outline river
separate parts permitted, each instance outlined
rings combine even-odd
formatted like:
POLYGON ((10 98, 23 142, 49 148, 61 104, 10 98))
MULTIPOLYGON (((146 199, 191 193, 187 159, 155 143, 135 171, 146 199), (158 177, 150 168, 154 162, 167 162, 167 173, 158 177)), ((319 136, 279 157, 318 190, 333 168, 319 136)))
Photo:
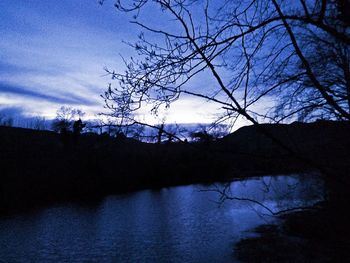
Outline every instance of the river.
MULTIPOLYGON (((241 238, 254 235, 250 230, 261 224, 275 222, 277 219, 269 214, 267 210, 258 204, 247 201, 236 201, 228 200, 221 204, 217 204, 221 197, 218 193, 209 191, 214 186, 190 185, 151 190, 147 190, 126 194, 110 196, 99 202, 86 204, 78 203, 67 203, 0 217, 0 262, 12 263, 19 262, 209 262, 238 262, 234 254, 234 246, 241 238)), ((306 205, 322 199, 322 184, 312 175, 291 176, 268 176, 231 182, 229 196, 250 198, 258 201, 275 211, 301 205, 306 205)))

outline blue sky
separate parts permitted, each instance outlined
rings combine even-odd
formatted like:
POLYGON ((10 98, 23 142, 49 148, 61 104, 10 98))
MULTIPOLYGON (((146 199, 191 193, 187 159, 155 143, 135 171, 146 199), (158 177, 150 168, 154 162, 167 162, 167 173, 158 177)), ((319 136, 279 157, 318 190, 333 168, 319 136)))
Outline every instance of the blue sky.
POLYGON ((121 67, 120 54, 127 52, 127 46, 120 44, 123 38, 132 38, 131 30, 124 30, 129 25, 126 19, 119 14, 119 16, 111 6, 101 6, 95 1, 71 1, 67 0, 53 1, 37 0, 33 1, 9 0, 2 0, 0 4, 0 33, 1 37, 0 46, 0 107, 21 107, 26 114, 41 115, 52 117, 57 109, 62 105, 68 105, 81 108, 90 114, 94 114, 103 110, 103 104, 99 96, 105 89, 109 80, 104 75, 103 68, 107 66, 115 68, 121 67))
MULTIPOLYGON (((13 108, 27 116, 42 116, 49 118, 54 117, 57 109, 63 105, 82 109, 88 118, 94 118, 95 114, 103 111, 103 100, 98 96, 105 91, 110 79, 105 76, 104 68, 108 67, 116 70, 123 70, 124 66, 120 56, 129 57, 133 54, 133 50, 122 41, 135 41, 140 29, 129 23, 130 17, 115 10, 113 6, 113 1, 107 1, 103 6, 99 5, 97 0, 30 0, 1 0, 0 7, 0 109, 13 108)), ((208 112, 216 112, 216 106, 205 102, 188 98, 185 98, 172 106, 170 112, 166 113, 167 121, 180 123, 207 122, 211 120, 208 116, 208 112)), ((148 22, 157 24, 159 17, 150 16, 148 22)), ((145 111, 146 119, 149 117, 145 111)))

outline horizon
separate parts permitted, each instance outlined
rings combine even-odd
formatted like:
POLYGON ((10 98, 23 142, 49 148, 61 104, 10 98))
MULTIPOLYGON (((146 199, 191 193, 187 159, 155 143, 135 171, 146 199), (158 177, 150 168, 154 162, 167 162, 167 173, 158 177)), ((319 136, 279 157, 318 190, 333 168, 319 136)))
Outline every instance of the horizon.
MULTIPOLYGON (((110 76, 106 75, 105 68, 109 68, 119 71, 123 71, 125 66, 121 56, 128 58, 135 55, 135 51, 124 42, 135 42, 141 29, 130 22, 131 16, 117 12, 112 4, 106 3, 101 6, 97 0, 84 4, 67 0, 51 2, 34 2, 5 0, 0 3, 1 12, 0 17, 0 34, 4 37, 0 43, 1 52, 0 73, 0 114, 26 120, 37 116, 52 120, 60 106, 78 108, 86 113, 86 119, 95 119, 101 112, 106 112, 104 102, 100 95, 106 91, 111 80, 110 76)), ((169 109, 163 109, 159 116, 152 115, 147 107, 139 113, 139 118, 145 122, 155 124, 163 122, 170 123, 212 123, 222 111, 215 103, 210 103, 206 100, 186 96, 182 96, 179 100, 173 103, 169 109)), ((191 88, 202 86, 203 81, 209 90, 213 82, 208 76, 202 74, 191 83, 191 88)), ((240 118, 235 128, 243 126, 248 123, 240 118)), ((146 10, 144 16, 148 18, 152 17, 152 10, 146 10)), ((157 23, 156 19, 149 19, 151 23, 157 23)))

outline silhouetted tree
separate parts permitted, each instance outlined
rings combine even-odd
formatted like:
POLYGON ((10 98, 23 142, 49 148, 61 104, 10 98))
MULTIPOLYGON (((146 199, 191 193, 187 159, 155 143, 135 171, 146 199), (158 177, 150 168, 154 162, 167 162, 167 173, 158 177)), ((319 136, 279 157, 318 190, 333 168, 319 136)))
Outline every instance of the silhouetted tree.
POLYGON ((36 117, 31 121, 30 125, 32 129, 39 130, 43 130, 47 129, 47 125, 46 120, 44 117, 36 117))
POLYGON ((213 141, 213 137, 204 130, 203 131, 193 132, 191 135, 192 139, 196 141, 202 142, 207 144, 211 141, 213 141))
POLYGON ((305 162, 305 159, 264 128, 258 125, 261 121, 280 122, 284 121, 325 119, 350 121, 350 77, 349 65, 350 44, 349 1, 337 0, 333 1, 317 0, 284 1, 270 0, 214 1, 178 0, 117 0, 115 5, 118 10, 124 12, 134 12, 134 23, 143 30, 136 43, 128 43, 137 51, 138 59, 132 58, 126 62, 126 72, 118 72, 106 69, 112 78, 119 81, 115 86, 110 85, 103 96, 112 116, 125 116, 131 124, 137 117, 137 112, 146 105, 156 114, 184 95, 197 97, 217 104, 222 110, 215 123, 234 124, 238 117, 242 117, 257 126, 262 133, 281 146, 289 154, 305 162), (143 17, 143 10, 159 11, 162 17, 171 19, 171 24, 149 24, 143 17), (191 81, 204 75, 212 77, 214 83, 210 83, 210 87, 199 87, 191 86, 191 81))
POLYGON ((164 123, 162 123, 159 127, 157 135, 157 144, 160 144, 162 142, 162 138, 164 131, 164 123))
POLYGON ((81 133, 83 129, 86 125, 85 122, 84 124, 80 118, 78 120, 74 121, 73 126, 73 133, 75 136, 79 136, 81 133))
POLYGON ((67 107, 63 106, 58 109, 56 113, 56 117, 53 121, 52 125, 52 129, 57 132, 64 133, 68 132, 73 131, 73 125, 75 121, 79 119, 79 120, 86 114, 79 109, 75 109, 71 107, 67 107))
POLYGON ((113 78, 119 80, 119 87, 110 86, 104 96, 108 108, 115 114, 122 114, 131 119, 138 115, 130 116, 146 104, 152 106, 152 112, 157 113, 162 105, 168 106, 184 94, 194 96, 217 103, 226 112, 219 117, 220 121, 229 121, 241 116, 254 124, 260 120, 268 118, 274 121, 281 121, 287 118, 309 118, 322 116, 331 119, 350 120, 349 103, 349 46, 350 42, 349 25, 345 18, 347 4, 340 1, 297 1, 292 4, 275 0, 262 0, 226 1, 214 4, 208 1, 131 0, 129 1, 117 1, 116 6, 122 12, 136 12, 135 21, 145 32, 140 34, 138 43, 130 44, 138 52, 139 58, 126 62, 127 70, 125 74, 107 70, 113 78), (167 27, 148 25, 142 18, 142 11, 147 6, 153 6, 163 13, 173 18, 176 25, 167 27), (194 89, 189 84, 190 79, 203 72, 210 74, 216 82, 210 89, 202 88, 194 89), (266 100, 279 100, 265 110, 260 105, 257 111, 259 101, 266 106, 266 100), (151 39, 150 34, 159 36, 151 39))

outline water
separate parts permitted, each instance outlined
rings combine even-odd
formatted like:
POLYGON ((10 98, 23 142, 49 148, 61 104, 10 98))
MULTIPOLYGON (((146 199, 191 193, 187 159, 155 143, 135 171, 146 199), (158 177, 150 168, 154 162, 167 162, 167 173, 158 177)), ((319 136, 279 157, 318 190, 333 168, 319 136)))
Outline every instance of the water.
MULTIPOLYGON (((197 185, 166 188, 157 191, 147 190, 123 195, 109 196, 99 203, 86 205, 71 203, 4 217, 0 217, 0 262, 237 262, 234 255, 234 244, 242 238, 253 234, 249 230, 263 223, 275 221, 274 217, 265 214, 269 212, 257 204, 245 201, 227 201, 218 206, 220 195, 214 192, 201 191, 215 186, 208 187, 197 185)), ((293 206, 307 205, 320 199, 320 185, 315 178, 299 176, 286 176, 266 177, 232 182, 230 196, 251 198, 268 206, 275 211, 293 206)))

